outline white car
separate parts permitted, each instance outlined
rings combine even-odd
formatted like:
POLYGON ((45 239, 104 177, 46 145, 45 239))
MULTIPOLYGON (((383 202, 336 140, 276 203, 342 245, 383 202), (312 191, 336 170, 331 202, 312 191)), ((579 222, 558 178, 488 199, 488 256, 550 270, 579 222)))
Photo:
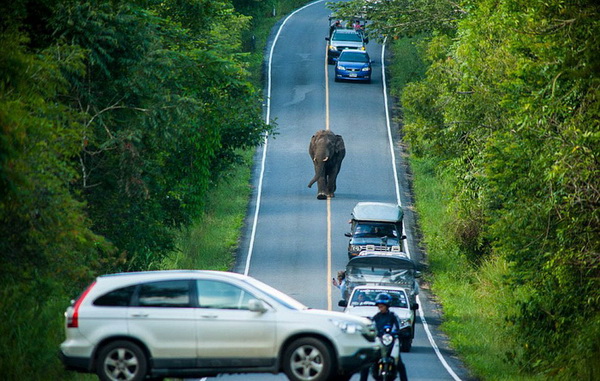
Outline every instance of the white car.
POLYGON ((401 287, 381 286, 358 286, 354 288, 348 300, 341 300, 338 305, 345 308, 344 312, 351 315, 371 318, 379 312, 375 302, 378 294, 385 293, 390 295, 392 299, 390 310, 397 315, 399 322, 399 337, 401 345, 400 348, 402 352, 409 352, 411 348, 414 336, 415 320, 415 312, 419 307, 417 303, 411 303, 410 299, 405 289, 401 287))
POLYGON ((211 376, 221 373, 285 373, 290 380, 312 380, 349 379, 353 373, 370 364, 377 358, 379 351, 374 325, 367 319, 338 312, 310 309, 283 293, 253 278, 235 273, 212 271, 158 271, 106 275, 98 277, 66 311, 66 339, 60 346, 61 359, 68 369, 97 374, 101 380, 143 380, 150 376, 153 380, 169 377, 196 377, 211 376))

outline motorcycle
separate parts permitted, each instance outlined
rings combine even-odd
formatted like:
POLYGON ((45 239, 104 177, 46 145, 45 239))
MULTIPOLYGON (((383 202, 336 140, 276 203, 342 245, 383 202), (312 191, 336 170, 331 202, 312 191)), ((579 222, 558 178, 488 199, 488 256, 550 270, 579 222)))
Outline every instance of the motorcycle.
POLYGON ((380 340, 382 344, 382 352, 380 358, 371 368, 373 378, 377 381, 393 381, 397 376, 397 371, 396 360, 391 354, 398 336, 397 330, 393 330, 391 326, 385 326, 380 340))

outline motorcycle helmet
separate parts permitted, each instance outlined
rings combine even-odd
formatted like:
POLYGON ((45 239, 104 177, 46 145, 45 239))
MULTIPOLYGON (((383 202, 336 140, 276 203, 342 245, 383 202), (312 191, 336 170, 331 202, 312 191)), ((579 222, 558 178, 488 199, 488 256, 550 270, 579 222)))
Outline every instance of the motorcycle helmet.
POLYGON ((392 299, 392 298, 389 294, 385 293, 381 293, 377 295, 375 302, 376 305, 381 304, 383 304, 387 306, 388 307, 390 307, 392 299))

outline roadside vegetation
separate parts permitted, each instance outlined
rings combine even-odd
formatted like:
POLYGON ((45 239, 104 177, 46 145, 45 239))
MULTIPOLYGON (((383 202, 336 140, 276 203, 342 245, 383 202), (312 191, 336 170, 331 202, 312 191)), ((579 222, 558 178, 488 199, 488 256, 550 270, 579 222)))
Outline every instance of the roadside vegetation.
MULTIPOLYGON (((476 376, 486 380, 527 379, 575 379, 591 380, 600 378, 600 220, 599 210, 600 94, 600 40, 599 7, 594 1, 543 1, 531 0, 442 2, 431 0, 406 1, 373 4, 369 14, 372 31, 392 38, 392 90, 399 99, 401 128, 410 149, 417 209, 430 271, 428 278, 444 309, 444 327, 453 345, 476 376)), ((362 0, 337 4, 338 12, 353 14, 363 8, 362 0)))
POLYGON ((269 29, 284 12, 306 2, 286 0, 261 1, 200 0, 178 1, 16 1, 0 4, 0 128, 0 306, 0 372, 5 379, 49 380, 85 378, 63 370, 56 354, 63 337, 64 311, 68 302, 96 275, 112 272, 181 267, 226 269, 231 263, 249 193, 248 182, 253 148, 261 142, 264 133, 275 128, 264 123, 260 87, 262 51, 269 29))

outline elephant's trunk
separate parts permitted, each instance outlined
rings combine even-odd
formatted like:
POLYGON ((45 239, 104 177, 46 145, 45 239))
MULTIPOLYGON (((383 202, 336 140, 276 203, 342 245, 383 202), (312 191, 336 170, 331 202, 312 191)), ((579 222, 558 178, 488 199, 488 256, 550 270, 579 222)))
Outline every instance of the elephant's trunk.
POLYGON ((317 164, 316 156, 313 160, 315 163, 315 175, 311 180, 308 185, 310 189, 314 183, 318 181, 319 177, 320 178, 325 167, 324 163, 328 158, 328 157, 321 163, 317 164))

